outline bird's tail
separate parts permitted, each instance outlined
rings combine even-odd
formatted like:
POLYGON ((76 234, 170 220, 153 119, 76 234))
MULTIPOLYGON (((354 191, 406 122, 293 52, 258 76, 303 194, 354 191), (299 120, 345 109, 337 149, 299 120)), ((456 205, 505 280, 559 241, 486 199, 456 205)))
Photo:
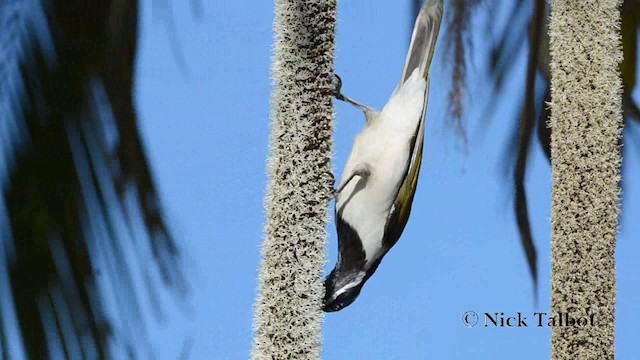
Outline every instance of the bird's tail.
POLYGON ((403 84, 410 76, 415 69, 419 67, 419 72, 423 78, 427 79, 430 65, 433 57, 443 15, 443 0, 430 0, 423 5, 416 20, 404 68, 399 86, 403 84))

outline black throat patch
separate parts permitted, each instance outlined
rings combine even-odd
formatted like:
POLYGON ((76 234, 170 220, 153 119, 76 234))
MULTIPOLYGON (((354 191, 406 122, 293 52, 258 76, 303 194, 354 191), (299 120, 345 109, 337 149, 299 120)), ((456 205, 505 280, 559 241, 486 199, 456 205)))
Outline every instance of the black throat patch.
POLYGON ((336 267, 337 272, 344 272, 359 271, 363 270, 365 263, 365 254, 360 237, 352 226, 342 219, 341 215, 336 213, 336 223, 338 239, 338 250, 339 252, 336 267))

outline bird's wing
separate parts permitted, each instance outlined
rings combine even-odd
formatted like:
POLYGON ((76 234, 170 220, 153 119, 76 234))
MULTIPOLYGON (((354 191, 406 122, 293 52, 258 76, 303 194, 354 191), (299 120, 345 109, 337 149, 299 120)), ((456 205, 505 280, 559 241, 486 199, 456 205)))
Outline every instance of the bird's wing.
POLYGON ((409 78, 415 68, 419 67, 421 76, 426 79, 428 76, 429 69, 435 49, 441 22, 443 15, 443 0, 429 0, 421 9, 415 23, 407 56, 398 88, 409 78))
POLYGON ((416 134, 412 139, 410 144, 411 154, 410 160, 408 163, 407 172, 395 198, 390 211, 387 217, 384 234, 383 243, 387 249, 391 248, 397 241, 402 233, 408 221, 420 171, 422 159, 425 123, 425 112, 429 89, 429 80, 427 80, 427 84, 425 92, 425 102, 423 108, 422 113, 416 134))
POLYGON ((405 82, 416 67, 420 67, 420 72, 427 82, 425 89, 424 100, 420 118, 416 132, 410 143, 410 159, 407 165, 406 173, 387 217, 383 241, 384 246, 389 249, 397 242, 407 223, 416 189, 422 160, 426 110, 429 92, 429 69, 433 56, 438 36, 443 13, 443 5, 442 0, 430 0, 421 10, 415 23, 411 42, 401 80, 401 85, 405 82))

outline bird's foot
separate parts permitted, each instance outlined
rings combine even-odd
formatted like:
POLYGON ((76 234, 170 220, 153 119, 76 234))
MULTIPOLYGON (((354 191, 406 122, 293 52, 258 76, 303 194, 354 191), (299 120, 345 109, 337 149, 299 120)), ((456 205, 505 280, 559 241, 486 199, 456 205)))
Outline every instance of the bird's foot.
POLYGON ((340 100, 345 101, 345 97, 344 96, 341 92, 342 85, 342 81, 339 75, 335 74, 334 75, 334 80, 333 78, 334 88, 334 94, 333 92, 334 97, 340 100))

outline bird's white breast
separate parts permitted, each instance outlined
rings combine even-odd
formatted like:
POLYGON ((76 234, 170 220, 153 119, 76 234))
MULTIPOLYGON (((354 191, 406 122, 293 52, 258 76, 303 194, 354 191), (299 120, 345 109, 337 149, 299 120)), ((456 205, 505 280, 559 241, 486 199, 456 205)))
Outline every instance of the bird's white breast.
POLYGON ((340 216, 355 229, 362 241, 368 264, 379 257, 387 218, 399 187, 404 179, 410 155, 410 144, 422 115, 426 82, 415 70, 410 78, 394 93, 380 114, 369 122, 363 131, 355 138, 353 148, 342 175, 341 185, 346 180, 358 164, 365 163, 370 167, 371 173, 366 182, 357 176, 345 187, 338 197, 336 208, 340 216))

